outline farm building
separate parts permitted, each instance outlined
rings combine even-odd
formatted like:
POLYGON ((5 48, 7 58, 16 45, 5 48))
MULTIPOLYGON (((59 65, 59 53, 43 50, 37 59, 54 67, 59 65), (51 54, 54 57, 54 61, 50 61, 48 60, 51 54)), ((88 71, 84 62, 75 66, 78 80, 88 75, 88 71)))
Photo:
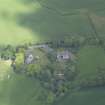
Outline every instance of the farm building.
POLYGON ((70 59, 70 55, 69 51, 60 51, 62 52, 58 52, 57 55, 57 60, 59 61, 63 60, 67 60, 70 59))
POLYGON ((30 54, 26 56, 25 63, 28 64, 32 63, 34 59, 33 55, 31 54, 30 54))

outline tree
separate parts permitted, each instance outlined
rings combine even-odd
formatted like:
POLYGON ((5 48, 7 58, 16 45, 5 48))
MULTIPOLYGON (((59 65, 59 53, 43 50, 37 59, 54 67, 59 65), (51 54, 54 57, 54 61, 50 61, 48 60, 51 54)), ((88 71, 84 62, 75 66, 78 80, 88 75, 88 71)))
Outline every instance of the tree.
POLYGON ((27 75, 35 76, 33 75, 38 75, 42 69, 40 65, 38 64, 31 64, 27 65, 27 71, 26 69, 27 75))
POLYGON ((55 97, 54 93, 50 92, 49 91, 47 98, 47 103, 48 105, 52 103, 54 101, 55 97))

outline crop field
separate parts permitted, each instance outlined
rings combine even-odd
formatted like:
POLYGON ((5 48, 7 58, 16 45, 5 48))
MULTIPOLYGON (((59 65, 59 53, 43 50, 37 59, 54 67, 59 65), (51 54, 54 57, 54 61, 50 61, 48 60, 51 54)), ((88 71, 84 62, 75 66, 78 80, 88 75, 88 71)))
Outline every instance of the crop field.
POLYGON ((54 1, 48 0, 1 0, 0 3, 0 45, 5 44, 17 45, 25 43, 34 42, 39 42, 63 39, 65 35, 72 35, 74 34, 86 36, 91 36, 95 34, 90 22, 87 16, 87 12, 88 12, 94 24, 94 26, 99 36, 105 37, 104 36, 104 32, 105 34, 104 27, 105 23, 104 18, 104 7, 105 1, 103 0, 78 0, 80 1, 72 0, 52 0, 54 1))

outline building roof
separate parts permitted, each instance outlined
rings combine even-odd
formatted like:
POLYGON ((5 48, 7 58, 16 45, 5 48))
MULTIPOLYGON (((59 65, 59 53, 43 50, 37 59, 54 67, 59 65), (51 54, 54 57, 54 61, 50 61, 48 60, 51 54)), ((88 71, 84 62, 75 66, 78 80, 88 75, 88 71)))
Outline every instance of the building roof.
POLYGON ((26 65, 27 64, 33 63, 32 62, 34 58, 32 54, 29 54, 26 58, 25 63, 26 61, 26 65))
POLYGON ((65 59, 69 59, 70 58, 70 54, 69 51, 65 50, 67 51, 62 51, 57 53, 57 59, 60 60, 65 59))

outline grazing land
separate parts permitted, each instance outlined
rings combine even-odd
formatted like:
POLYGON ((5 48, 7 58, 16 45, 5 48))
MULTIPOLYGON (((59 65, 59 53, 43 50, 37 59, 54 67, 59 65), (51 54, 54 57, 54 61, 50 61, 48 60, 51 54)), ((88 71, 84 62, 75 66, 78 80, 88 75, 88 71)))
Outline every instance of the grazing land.
POLYGON ((62 98, 59 102, 55 102, 57 103, 53 105, 66 105, 64 104, 69 105, 71 105, 69 104, 74 105, 85 105, 83 104, 88 105, 101 105, 99 104, 104 105, 105 101, 104 99, 105 95, 105 91, 104 88, 97 88, 99 89, 96 88, 94 89, 89 90, 89 89, 77 92, 72 93, 74 94, 71 93, 64 97, 63 96, 63 100, 62 98))
POLYGON ((79 58, 78 65, 77 63, 78 68, 80 71, 80 75, 78 76, 82 77, 83 75, 83 78, 88 77, 96 73, 98 68, 102 68, 100 67, 104 68, 105 66, 105 55, 104 50, 100 47, 90 46, 86 46, 86 47, 81 49, 78 56, 79 58))
POLYGON ((87 11, 91 17, 96 28, 97 33, 99 33, 99 36, 103 36, 104 32, 104 26, 103 28, 104 22, 104 7, 105 1, 103 0, 98 1, 100 0, 93 1, 95 0, 89 1, 91 0, 86 1, 80 0, 81 1, 71 0, 62 1, 56 0, 58 1, 40 0, 35 0, 31 1, 25 0, 20 1, 16 0, 1 0, 0 3, 1 4, 0 9, 1 13, 0 11, 0 44, 7 44, 16 45, 24 43, 36 42, 56 40, 62 39, 66 36, 71 36, 75 34, 86 37, 87 36, 91 37, 95 34, 87 15, 87 11))
POLYGON ((7 62, 3 62, 5 61, 1 62, 0 63, 0 105, 36 105, 34 104, 39 105, 46 105, 47 103, 45 101, 46 98, 45 97, 42 96, 46 96, 47 97, 48 94, 50 94, 47 90, 43 89, 39 83, 39 82, 34 79, 30 78, 25 77, 27 76, 16 74, 13 72, 12 71, 9 64, 11 63, 7 62))

